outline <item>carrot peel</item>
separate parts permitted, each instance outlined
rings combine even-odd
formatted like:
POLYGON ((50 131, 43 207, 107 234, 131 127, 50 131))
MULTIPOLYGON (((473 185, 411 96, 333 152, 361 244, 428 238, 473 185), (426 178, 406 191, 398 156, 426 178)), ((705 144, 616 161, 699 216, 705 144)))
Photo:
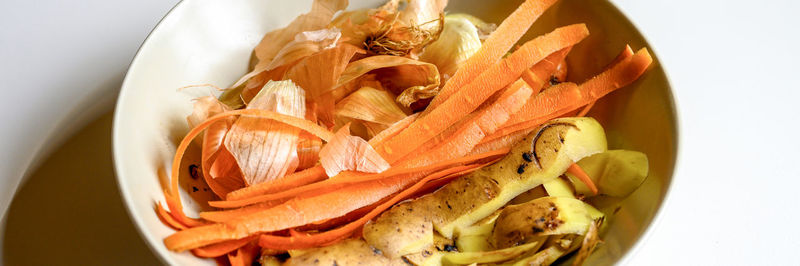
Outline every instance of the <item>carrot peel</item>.
POLYGON ((567 172, 575 176, 585 184, 592 192, 595 196, 598 192, 597 188, 589 176, 585 172, 577 163, 574 163, 568 167, 567 172))
POLYGON ((203 247, 193 249, 192 252, 195 256, 206 258, 211 258, 223 256, 240 248, 246 245, 250 242, 256 239, 259 235, 253 235, 245 238, 227 241, 203 247))
POLYGON ((227 256, 231 266, 248 266, 252 265, 257 256, 259 251, 258 246, 251 242, 250 242, 239 248, 234 252, 228 254, 227 256))
POLYGON ((443 133, 430 141, 434 144, 429 147, 423 146, 408 156, 409 158, 402 161, 399 165, 406 166, 417 166, 433 164, 438 161, 456 158, 466 155, 487 135, 491 134, 507 120, 511 115, 522 107, 533 92, 522 80, 518 80, 503 92, 497 100, 490 105, 478 111, 471 117, 464 122, 452 127, 455 128, 455 132, 448 134, 443 133))
POLYGON ((249 198, 260 195, 286 190, 296 187, 302 186, 323 180, 328 178, 323 167, 319 165, 297 172, 288 175, 281 179, 279 179, 274 182, 257 184, 242 188, 228 193, 225 199, 228 200, 239 200, 249 198))
MULTIPOLYGON (((331 179, 271 194, 265 194, 257 196, 235 200, 217 201, 209 201, 210 206, 222 208, 233 208, 245 206, 256 203, 269 201, 283 199, 304 194, 317 194, 342 188, 362 182, 379 181, 398 176, 416 173, 422 173, 434 171, 439 171, 444 168, 477 161, 487 158, 491 158, 504 155, 510 150, 506 148, 444 161, 429 165, 420 167, 395 167, 381 173, 361 176, 349 176, 345 177, 337 176, 331 179)), ((339 175, 346 175, 353 172, 344 172, 339 175)))
POLYGON ((522 130, 529 130, 550 119, 566 114, 590 103, 617 89, 629 85, 640 77, 653 61, 646 48, 642 48, 631 56, 625 58, 591 79, 579 85, 567 82, 558 84, 543 91, 525 104, 521 110, 516 113, 496 132, 484 139, 485 143, 522 130))
MULTIPOLYGON (((305 197, 292 198, 284 203, 261 211, 236 217, 224 223, 204 225, 177 232, 163 239, 167 248, 174 251, 182 251, 229 240, 242 238, 257 233, 278 231, 305 225, 314 222, 342 216, 361 207, 369 205, 406 188, 436 171, 425 173, 416 172, 387 179, 381 179, 370 182, 363 182, 352 184, 347 188, 305 197)), ((509 150, 505 149, 475 157, 479 163, 487 159, 496 160, 509 150)), ((452 167, 445 170, 456 168, 452 167)))
POLYGON ((429 114, 433 110, 443 103, 465 85, 471 82, 483 72, 489 68, 503 56, 527 31, 531 26, 548 8, 554 4, 557 0, 527 0, 508 16, 484 42, 480 49, 472 56, 465 61, 448 81, 423 113, 423 116, 429 114))
POLYGON ((378 151, 390 163, 396 162, 473 111, 493 94, 518 79, 522 72, 531 67, 548 55, 577 43, 590 34, 584 24, 575 24, 556 29, 552 32, 525 43, 522 47, 478 76, 470 83, 455 93, 447 100, 428 114, 418 119, 405 130, 379 147, 378 151))
POLYGON ((412 195, 417 191, 425 186, 426 183, 440 179, 461 175, 477 169, 487 164, 477 164, 451 168, 429 175, 410 187, 402 191, 368 213, 359 219, 344 226, 318 234, 299 234, 287 237, 270 235, 262 235, 259 240, 259 245, 264 248, 268 248, 281 250, 296 249, 301 249, 325 245, 330 245, 351 235, 353 231, 362 226, 368 221, 375 217, 396 203, 405 198, 412 195))
POLYGON ((170 210, 170 214, 177 220, 190 227, 204 224, 197 220, 186 217, 183 211, 183 207, 179 197, 179 184, 178 180, 180 171, 180 167, 183 156, 194 138, 203 132, 203 130, 215 123, 232 116, 241 115, 257 116, 274 120, 302 129, 319 137, 326 141, 332 139, 334 134, 310 121, 295 117, 264 110, 252 109, 244 109, 225 112, 207 119, 189 131, 182 141, 178 145, 172 164, 170 183, 170 191, 164 191, 166 202, 170 210))
POLYGON ((183 230, 188 228, 188 227, 177 220, 167 211, 164 209, 160 203, 156 203, 155 207, 156 209, 156 213, 160 220, 171 227, 176 230, 183 230))

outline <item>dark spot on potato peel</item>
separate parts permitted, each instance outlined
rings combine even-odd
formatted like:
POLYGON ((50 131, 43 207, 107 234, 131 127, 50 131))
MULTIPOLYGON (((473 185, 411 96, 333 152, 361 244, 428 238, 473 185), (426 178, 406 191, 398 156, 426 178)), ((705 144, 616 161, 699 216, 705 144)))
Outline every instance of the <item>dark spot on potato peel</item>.
POLYGON ((532 157, 532 153, 530 152, 523 152, 522 155, 523 160, 525 160, 527 162, 532 162, 533 158, 532 157))
MULTIPOLYGON (((533 156, 533 161, 537 167, 537 168, 542 169, 540 159, 536 152, 536 146, 539 139, 544 131, 549 128, 555 126, 569 126, 574 128, 580 130, 576 125, 570 123, 562 122, 556 122, 547 124, 540 127, 535 134, 531 142, 531 152, 533 156)), ((559 136, 559 138, 563 144, 563 137, 559 136)))
POLYGON ((458 252, 458 248, 455 246, 453 245, 448 244, 444 245, 444 251, 451 252, 458 252))

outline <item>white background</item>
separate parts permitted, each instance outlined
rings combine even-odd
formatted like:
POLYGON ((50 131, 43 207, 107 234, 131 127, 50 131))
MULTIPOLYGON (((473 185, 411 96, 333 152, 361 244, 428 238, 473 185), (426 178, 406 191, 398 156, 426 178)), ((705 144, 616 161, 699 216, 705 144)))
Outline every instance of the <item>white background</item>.
POLYGON ((680 117, 680 135, 679 160, 671 195, 658 223, 642 249, 634 255, 633 265, 798 265, 797 253, 800 248, 800 207, 798 203, 800 134, 798 123, 800 116, 800 87, 797 80, 800 60, 800 13, 800 2, 791 0, 753 1, 659 1, 621 0, 615 2, 646 35, 670 75, 680 117))
MULTIPOLYGON (((670 76, 679 112, 680 132, 679 161, 668 203, 642 246, 628 262, 632 265, 775 265, 798 264, 795 254, 800 248, 800 204, 796 193, 800 187, 799 150, 800 83, 797 79, 800 61, 800 2, 787 0, 758 1, 614 0, 646 36, 670 76)), ((174 4, 176 0, 63 1, 53 0, 37 1, 5 0, 0 3, 0 90, 3 95, 0 112, 0 216, 4 214, 20 179, 65 138, 97 116, 110 110, 128 64, 146 35, 174 4)))

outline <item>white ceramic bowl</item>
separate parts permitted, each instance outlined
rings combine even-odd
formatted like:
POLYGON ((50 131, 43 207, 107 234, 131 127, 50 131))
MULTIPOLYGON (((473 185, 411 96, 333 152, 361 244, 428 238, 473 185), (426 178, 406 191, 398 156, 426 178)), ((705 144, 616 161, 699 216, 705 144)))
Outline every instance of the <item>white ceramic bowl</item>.
MULTIPOLYGON (((161 240, 174 231, 162 224, 154 213, 154 203, 163 201, 161 179, 158 174, 159 169, 169 169, 176 144, 188 130, 185 119, 191 110, 193 98, 215 92, 207 88, 177 90, 182 86, 211 83, 222 87, 229 85, 245 73, 251 50, 266 32, 285 25, 310 7, 311 0, 291 1, 238 0, 231 1, 187 0, 178 4, 158 25, 143 44, 132 63, 123 83, 115 113, 113 134, 114 158, 119 186, 131 218, 152 250, 168 264, 214 265, 213 261, 196 258, 187 252, 177 253, 168 251, 161 240)), ((606 242, 590 259, 590 263, 609 264, 620 261, 636 245, 651 223, 668 191, 677 148, 676 121, 667 78, 657 62, 641 80, 600 102, 592 113, 606 126, 610 147, 639 150, 649 154, 651 163, 651 175, 642 187, 623 203, 604 238, 606 242)), ((644 39, 619 11, 606 1, 562 0, 536 23, 530 35, 550 31, 556 26, 579 22, 587 22, 592 36, 574 48, 570 56, 570 79, 581 80, 596 72, 628 42, 635 48, 648 46, 644 39)), ((518 5, 520 1, 503 1, 453 0, 448 10, 471 13, 497 24, 518 5)), ((200 206, 184 193, 183 197, 189 215, 195 214, 200 206)), ((370 0, 351 3, 350 8, 373 7, 384 1, 370 0)), ((182 187, 203 187, 188 179, 182 187)), ((197 158, 186 158, 187 165, 197 158)))

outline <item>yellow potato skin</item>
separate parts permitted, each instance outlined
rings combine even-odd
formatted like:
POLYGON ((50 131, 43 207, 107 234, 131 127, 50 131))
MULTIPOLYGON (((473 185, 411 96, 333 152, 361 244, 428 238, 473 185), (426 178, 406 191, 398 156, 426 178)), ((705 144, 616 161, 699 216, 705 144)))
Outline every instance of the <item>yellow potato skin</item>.
MULTIPOLYGON (((648 175, 648 159, 645 154, 637 151, 625 150, 610 150, 605 152, 596 154, 582 159, 577 162, 597 186, 600 194, 623 198, 628 196, 642 184, 648 175)), ((580 181, 569 173, 567 175, 578 193, 586 195, 591 195, 590 190, 580 181)))
POLYGON ((319 248, 309 249, 304 252, 300 256, 292 257, 286 261, 285 266, 300 265, 394 265, 408 265, 401 259, 391 259, 384 256, 378 251, 369 246, 363 239, 348 239, 333 245, 319 248))
POLYGON ((564 235, 569 234, 584 235, 595 220, 604 215, 593 207, 577 199, 566 197, 543 197, 523 204, 506 206, 496 220, 492 234, 495 248, 506 248, 536 241, 542 243, 542 239, 552 235, 564 235))
POLYGON ((455 231, 469 226, 498 210, 518 195, 533 188, 558 177, 574 162, 586 156, 605 151, 607 146, 604 131, 597 121, 591 118, 560 118, 548 122, 515 145, 509 154, 498 162, 455 180, 433 193, 395 206, 364 227, 364 237, 369 244, 382 251, 387 257, 394 258, 421 251, 433 243, 431 226, 444 237, 453 238, 455 231))

